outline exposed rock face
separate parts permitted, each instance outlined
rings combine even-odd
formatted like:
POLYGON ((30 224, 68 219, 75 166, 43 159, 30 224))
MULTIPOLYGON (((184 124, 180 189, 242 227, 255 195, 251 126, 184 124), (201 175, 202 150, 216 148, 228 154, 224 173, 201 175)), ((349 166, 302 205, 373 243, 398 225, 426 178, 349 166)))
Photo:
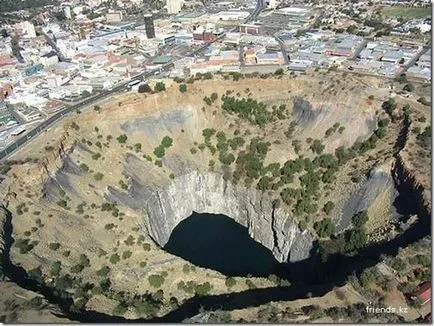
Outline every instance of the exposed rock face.
POLYGON ((341 218, 338 225, 338 230, 341 231, 351 226, 351 218, 357 213, 367 209, 370 216, 376 216, 378 220, 383 220, 389 217, 397 217, 397 213, 392 205, 398 193, 394 186, 394 181, 390 173, 390 170, 380 167, 373 170, 372 171, 369 177, 350 197, 344 205, 341 218))
POLYGON ((247 189, 241 186, 236 187, 225 181, 220 173, 208 172, 201 173, 197 170, 177 176, 173 181, 161 186, 145 185, 136 180, 132 181, 128 195, 118 192, 113 188, 109 189, 109 199, 121 201, 135 209, 143 209, 147 214, 146 224, 152 238, 162 247, 167 243, 174 228, 182 221, 190 216, 193 211, 200 213, 223 214, 234 219, 238 223, 246 227, 251 237, 272 251, 276 259, 281 262, 293 262, 302 260, 309 257, 313 239, 312 235, 306 231, 302 232, 288 214, 282 209, 274 208, 270 199, 255 189, 247 189), (142 200, 138 201, 138 195, 142 200))
POLYGON ((5 237, 7 217, 5 210, 2 207, 0 210, 0 279, 3 275, 3 262, 4 258, 3 257, 6 253, 5 254, 5 250, 7 250, 5 237))

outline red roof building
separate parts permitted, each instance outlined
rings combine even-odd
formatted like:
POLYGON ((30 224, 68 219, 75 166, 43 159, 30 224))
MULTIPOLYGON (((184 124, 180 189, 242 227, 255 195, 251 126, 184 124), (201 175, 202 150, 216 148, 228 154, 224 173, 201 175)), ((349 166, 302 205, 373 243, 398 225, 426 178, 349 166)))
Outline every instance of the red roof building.
POLYGON ((415 293, 415 297, 416 297, 420 300, 422 304, 425 304, 431 300, 431 296, 432 286, 430 282, 426 282, 419 286, 418 290, 415 293))

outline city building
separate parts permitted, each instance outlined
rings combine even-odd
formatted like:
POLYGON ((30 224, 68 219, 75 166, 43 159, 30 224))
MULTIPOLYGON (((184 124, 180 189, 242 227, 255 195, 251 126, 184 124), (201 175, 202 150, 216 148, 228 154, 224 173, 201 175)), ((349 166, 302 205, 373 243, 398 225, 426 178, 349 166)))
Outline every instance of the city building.
POLYGON ((271 9, 275 9, 276 8, 278 4, 277 0, 270 0, 266 1, 267 8, 271 9))
POLYGON ((280 65, 284 64, 284 58, 281 52, 273 52, 269 53, 257 53, 256 56, 256 60, 257 64, 267 64, 280 65))
POLYGON ((122 21, 123 15, 121 11, 112 11, 114 12, 109 12, 105 15, 107 23, 117 23, 122 21))
POLYGON ((40 63, 44 65, 46 67, 56 64, 59 62, 57 54, 53 51, 49 51, 51 52, 45 54, 40 57, 40 63))
POLYGON ((63 11, 65 15, 65 16, 67 19, 71 19, 72 17, 71 12, 71 8, 68 6, 66 6, 63 11))
POLYGON ((150 39, 155 38, 155 30, 154 25, 153 18, 152 14, 146 14, 144 15, 145 29, 147 38, 150 39))
POLYGON ((239 27, 239 32, 245 34, 247 34, 256 35, 260 33, 260 27, 259 25, 251 24, 241 24, 239 27))
POLYGON ((418 288, 413 297, 413 299, 418 300, 420 301, 422 305, 426 304, 427 303, 431 300, 431 291, 432 291, 430 282, 426 282, 421 285, 418 288))
POLYGON ((36 33, 34 25, 28 21, 24 21, 15 25, 15 28, 16 30, 21 32, 21 35, 25 36, 29 38, 33 38, 36 37, 36 33))
POLYGON ((171 14, 176 14, 180 12, 181 10, 183 1, 181 0, 166 0, 167 10, 168 13, 171 14))

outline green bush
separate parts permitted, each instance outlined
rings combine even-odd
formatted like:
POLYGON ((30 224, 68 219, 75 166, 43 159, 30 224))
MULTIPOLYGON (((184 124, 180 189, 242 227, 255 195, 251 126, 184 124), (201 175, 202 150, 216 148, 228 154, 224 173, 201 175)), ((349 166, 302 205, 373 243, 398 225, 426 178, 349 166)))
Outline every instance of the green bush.
POLYGON ((235 278, 231 277, 227 277, 229 278, 226 278, 225 283, 228 288, 230 288, 236 285, 236 283, 237 283, 235 278))
POLYGON ((274 75, 279 76, 283 75, 284 74, 284 70, 281 68, 279 68, 275 70, 274 75))
POLYGON ((356 228, 360 228, 365 225, 369 218, 366 210, 364 211, 362 211, 356 214, 352 217, 352 223, 356 228))
POLYGON ((216 130, 211 128, 211 129, 209 128, 205 128, 207 129, 203 129, 202 132, 203 137, 207 140, 208 139, 209 141, 210 137, 212 137, 216 132, 216 130))
POLYGON ((162 82, 157 82, 154 87, 154 91, 157 92, 165 91, 166 89, 165 84, 162 82))
POLYGON ((25 254, 30 251, 34 248, 34 245, 30 243, 30 240, 28 239, 17 239, 14 245, 18 248, 20 249, 20 254, 25 254))
POLYGON ((132 254, 132 252, 128 250, 126 251, 124 251, 122 255, 122 257, 124 260, 130 258, 132 254))
POLYGON ((138 89, 138 93, 148 93, 152 92, 152 91, 151 87, 147 84, 141 84, 138 89))
POLYGON ((126 142, 128 138, 126 135, 127 134, 123 134, 119 136, 118 135, 117 139, 120 144, 122 144, 126 143, 126 142))
POLYGON ((199 296, 203 296, 207 294, 211 291, 212 287, 210 283, 208 282, 207 282, 200 284, 196 285, 195 290, 195 294, 199 296))
POLYGON ((331 219, 327 218, 326 219, 319 221, 315 222, 314 227, 315 230, 319 237, 323 238, 326 237, 330 237, 335 231, 335 225, 331 219))
POLYGON ((141 143, 138 143, 134 144, 134 149, 136 153, 140 152, 142 148, 142 147, 141 143))
POLYGON ((324 205, 323 210, 328 216, 334 208, 335 206, 335 205, 332 201, 329 201, 324 205))
POLYGON ((165 280, 163 276, 156 274, 148 276, 148 278, 149 284, 153 287, 157 288, 162 287, 160 286, 164 283, 164 279, 165 280))
POLYGON ((103 178, 104 176, 105 175, 99 172, 98 172, 94 174, 94 179, 97 181, 101 181, 103 178))
POLYGON ((134 237, 131 235, 129 235, 127 239, 124 242, 127 246, 131 246, 135 244, 134 237))
POLYGON ((429 105, 429 103, 426 99, 425 97, 421 97, 416 101, 424 105, 429 105))
POLYGON ((323 151, 325 147, 321 142, 320 140, 316 139, 312 141, 312 143, 310 147, 311 151, 319 155, 322 154, 323 151))
POLYGON ((165 153, 165 149, 164 146, 160 145, 161 146, 156 147, 153 152, 154 154, 157 158, 161 158, 164 157, 165 153))
POLYGON ((161 160, 157 160, 153 163, 157 166, 160 167, 162 167, 163 163, 161 160))
POLYGON ((395 100, 393 98, 389 98, 387 101, 383 102, 382 107, 383 110, 390 115, 392 115, 393 111, 395 110, 397 105, 395 100))
POLYGON ((410 83, 406 84, 403 88, 403 90, 409 92, 413 92, 414 90, 414 86, 411 84, 410 83))
POLYGON ((111 269, 108 266, 104 266, 96 272, 97 275, 101 277, 106 277, 109 273, 111 269))
POLYGON ((118 254, 116 252, 114 255, 113 253, 110 257, 109 261, 113 264, 115 264, 120 261, 120 258, 118 254))
POLYGON ((59 243, 50 243, 49 246, 50 249, 54 251, 57 251, 61 246, 61 244, 59 243))
POLYGON ((70 269, 71 273, 72 273, 76 274, 81 272, 84 268, 84 266, 80 264, 79 264, 72 266, 70 269))
POLYGON ((187 92, 187 85, 185 84, 180 84, 179 87, 180 92, 183 93, 187 92))
POLYGON ((57 205, 63 208, 66 208, 67 206, 67 201, 63 199, 59 199, 61 200, 57 201, 57 205))
POLYGON ((52 276, 56 277, 60 275, 61 269, 61 262, 59 261, 55 261, 57 262, 53 262, 53 264, 51 266, 50 272, 51 276, 52 276))
POLYGON ((167 149, 167 148, 171 147, 173 142, 172 138, 168 137, 170 136, 166 136, 164 137, 163 138, 161 144, 163 147, 167 149))

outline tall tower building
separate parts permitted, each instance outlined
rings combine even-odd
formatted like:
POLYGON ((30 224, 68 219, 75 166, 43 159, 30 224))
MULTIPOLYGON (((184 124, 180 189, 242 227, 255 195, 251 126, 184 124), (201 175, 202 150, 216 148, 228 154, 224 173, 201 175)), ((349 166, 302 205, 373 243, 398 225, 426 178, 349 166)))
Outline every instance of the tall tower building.
POLYGON ((144 15, 145 29, 147 38, 150 39, 155 38, 155 30, 154 25, 153 18, 152 14, 146 14, 144 15))
POLYGON ((182 7, 182 0, 166 0, 167 8, 168 13, 171 14, 175 14, 180 12, 182 7))

